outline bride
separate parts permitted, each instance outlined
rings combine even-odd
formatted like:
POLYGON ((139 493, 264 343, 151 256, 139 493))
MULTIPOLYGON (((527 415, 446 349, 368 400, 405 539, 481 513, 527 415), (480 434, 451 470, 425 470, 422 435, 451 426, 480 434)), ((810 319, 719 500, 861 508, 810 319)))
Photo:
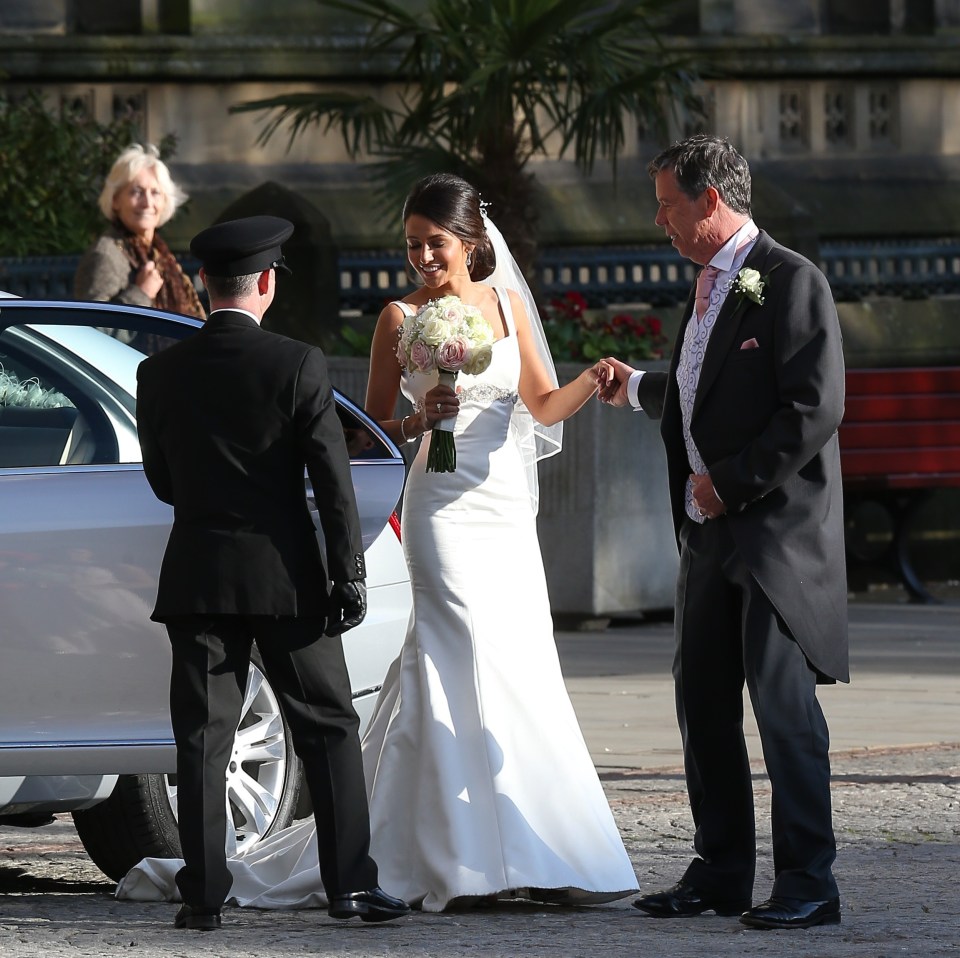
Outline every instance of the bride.
MULTIPOLYGON (((413 590, 413 607, 404 647, 388 673, 362 744, 371 820, 371 848, 384 889, 430 912, 512 898, 584 904, 614 901, 637 891, 635 877, 568 698, 559 665, 536 526, 536 460, 560 449, 562 423, 592 397, 606 371, 601 362, 560 388, 530 291, 473 186, 456 176, 438 173, 417 182, 402 209, 408 259, 421 284, 415 292, 383 309, 373 338, 366 409, 398 444, 424 437, 409 473, 402 506, 402 538, 413 590), (446 294, 478 308, 494 333, 493 358, 486 372, 473 376, 460 372, 455 390, 438 382, 438 374, 401 369, 396 352, 401 325, 420 307, 446 294), (435 424, 453 418, 457 460, 455 472, 426 472, 427 451, 435 424), (401 391, 414 410, 399 419, 394 414, 401 391)), ((278 833, 232 863, 234 901, 259 907, 294 907, 322 903, 310 820, 278 833)), ((164 898, 174 889, 164 888, 167 863, 149 858, 123 880, 117 895, 164 898)))

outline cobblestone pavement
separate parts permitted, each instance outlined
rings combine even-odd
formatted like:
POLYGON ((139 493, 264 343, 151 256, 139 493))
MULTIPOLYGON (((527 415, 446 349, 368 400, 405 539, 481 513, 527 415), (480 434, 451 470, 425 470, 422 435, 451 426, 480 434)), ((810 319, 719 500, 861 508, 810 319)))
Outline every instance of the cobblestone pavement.
MULTIPOLYGON (((960 956, 960 899, 956 874, 960 863, 960 745, 864 751, 834 755, 834 801, 839 850, 836 872, 843 898, 842 925, 796 932, 763 932, 746 929, 735 919, 706 915, 686 922, 647 918, 625 902, 594 908, 561 908, 507 902, 497 908, 442 915, 416 915, 382 926, 335 922, 320 911, 272 912, 226 909, 224 931, 212 935, 177 931, 170 926, 175 906, 115 901, 112 886, 87 859, 67 816, 43 830, 0 829, 0 957, 41 958, 132 955, 146 957, 230 955, 238 958, 299 955, 412 956, 633 956, 824 956, 878 958, 960 956)), ((678 877, 689 854, 690 826, 680 769, 605 771, 604 784, 643 890, 668 886, 678 877)), ((759 767, 756 785, 762 856, 755 891, 765 898, 772 876, 767 822, 769 789, 759 767)))
MULTIPOLYGON (((113 886, 87 859, 68 815, 39 830, 0 827, 0 958, 228 956, 259 958, 301 955, 340 956, 564 956, 571 958, 721 958, 747 956, 822 958, 960 957, 960 727, 956 727, 960 654, 960 609, 896 610, 857 612, 859 642, 881 650, 860 667, 861 683, 875 698, 834 718, 839 742, 862 741, 868 745, 833 752, 833 792, 839 852, 835 870, 842 896, 842 925, 786 933, 748 930, 735 919, 707 915, 686 921, 649 919, 625 901, 595 908, 562 908, 514 902, 487 909, 439 915, 418 914, 384 925, 336 922, 321 911, 265 912, 227 908, 222 932, 207 934, 173 930, 174 905, 116 901, 113 886), (923 744, 873 745, 887 741, 890 715, 909 717, 923 744), (882 631, 893 628, 910 647, 895 654, 924 665, 910 682, 891 679, 905 670, 890 662, 897 644, 882 631)), ((562 645, 569 653, 572 694, 642 890, 652 891, 674 883, 690 856, 691 828, 682 774, 669 750, 651 749, 628 767, 615 763, 639 728, 614 728, 625 668, 609 683, 607 699, 600 698, 588 646, 573 637, 562 645), (582 660, 573 654, 583 644, 582 660)), ((769 835, 769 786, 759 760, 754 764, 760 855, 755 897, 765 899, 773 879, 769 835)), ((664 649, 653 648, 652 630, 642 635, 650 649, 651 695, 662 696, 664 649)), ((634 676, 637 702, 648 702, 648 687, 634 676)), ((649 699, 662 715, 662 699, 649 699)))

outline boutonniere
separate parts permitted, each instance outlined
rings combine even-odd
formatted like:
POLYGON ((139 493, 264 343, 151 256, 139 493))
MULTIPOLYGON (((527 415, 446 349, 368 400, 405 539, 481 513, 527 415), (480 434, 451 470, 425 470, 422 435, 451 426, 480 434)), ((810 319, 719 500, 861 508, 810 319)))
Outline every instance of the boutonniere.
POLYGON ((741 268, 732 286, 732 292, 738 295, 740 303, 745 299, 762 306, 764 302, 764 291, 769 280, 770 274, 781 264, 777 263, 768 273, 762 276, 757 269, 749 268, 741 268))

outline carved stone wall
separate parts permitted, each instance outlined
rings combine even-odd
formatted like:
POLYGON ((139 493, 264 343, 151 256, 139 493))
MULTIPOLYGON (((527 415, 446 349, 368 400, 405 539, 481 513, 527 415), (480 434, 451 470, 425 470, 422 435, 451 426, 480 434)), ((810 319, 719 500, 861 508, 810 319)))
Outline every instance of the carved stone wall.
MULTIPOLYGON (((960 163, 960 66, 960 0, 676 0, 666 42, 712 63, 702 87, 706 117, 674 113, 669 140, 703 129, 727 136, 747 155, 755 174, 757 212, 783 237, 814 253, 818 237, 851 238, 873 229, 879 237, 955 235, 960 163), (878 208, 870 184, 889 191, 889 202, 878 208), (844 184, 840 203, 831 183, 844 184)), ((400 91, 381 79, 390 71, 358 59, 346 34, 350 19, 334 19, 313 0, 285 0, 283 19, 261 0, 5 0, 0 6, 0 55, 7 91, 44 89, 52 109, 82 109, 103 122, 121 114, 138 118, 144 140, 155 142, 172 132, 179 140, 173 170, 193 199, 166 231, 175 241, 211 221, 235 198, 269 180, 301 193, 329 216, 335 239, 344 248, 395 246, 398 225, 381 217, 364 178, 364 161, 351 162, 338 135, 311 128, 288 148, 284 133, 260 144, 261 116, 229 113, 231 105, 282 93, 347 83, 379 97, 397 97, 400 91)), ((654 242, 663 238, 653 224, 653 204, 644 163, 665 144, 638 128, 627 141, 615 183, 609 166, 599 162, 590 176, 581 175, 569 159, 554 156, 533 162, 544 200, 544 243, 552 244, 654 242)))

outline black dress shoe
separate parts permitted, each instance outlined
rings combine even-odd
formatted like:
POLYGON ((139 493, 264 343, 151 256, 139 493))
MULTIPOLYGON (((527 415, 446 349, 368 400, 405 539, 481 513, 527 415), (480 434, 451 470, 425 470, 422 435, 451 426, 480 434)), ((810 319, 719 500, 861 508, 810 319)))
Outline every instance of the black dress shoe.
POLYGON ((632 903, 635 907, 654 917, 692 917, 711 910, 720 916, 740 915, 751 907, 749 898, 735 899, 720 898, 699 890, 682 878, 677 884, 668 890, 641 897, 632 903))
POLYGON ((330 896, 328 913, 332 918, 347 919, 358 916, 365 922, 376 922, 385 921, 400 917, 410 912, 410 907, 403 901, 388 895, 378 887, 369 890, 330 896))
POLYGON ((174 924, 175 928, 205 931, 221 929, 221 915, 219 910, 203 909, 184 904, 178 911, 175 917, 174 924))
POLYGON ((820 925, 837 924, 841 923, 841 915, 839 898, 822 901, 809 901, 784 897, 774 896, 767 901, 748 910, 739 918, 742 923, 751 927, 763 929, 808 928, 820 925))

